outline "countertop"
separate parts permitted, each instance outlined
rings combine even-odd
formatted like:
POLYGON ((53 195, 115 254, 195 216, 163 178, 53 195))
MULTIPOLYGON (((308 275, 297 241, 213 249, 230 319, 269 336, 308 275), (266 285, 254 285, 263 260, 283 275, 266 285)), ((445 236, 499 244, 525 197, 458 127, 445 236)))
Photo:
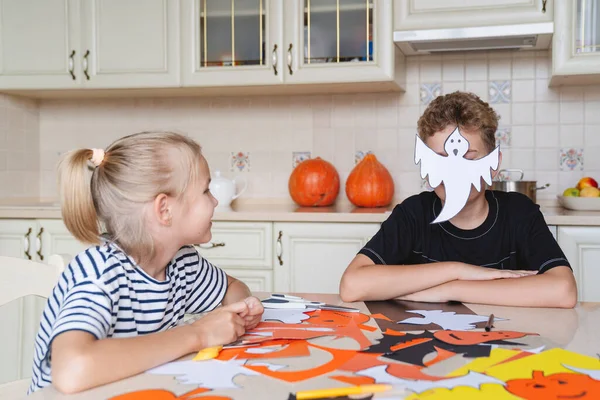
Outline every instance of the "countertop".
MULTIPOLYGON (((255 199, 244 202, 237 202, 229 209, 216 208, 213 221, 238 221, 295 222, 334 222, 363 223, 381 223, 388 218, 395 204, 381 208, 362 208, 356 207, 351 204, 339 204, 329 207, 300 207, 292 203, 276 199, 255 199)), ((38 199, 26 198, 24 199, 0 199, 0 218, 7 219, 61 219, 60 205, 54 199, 38 199)), ((541 210, 548 225, 575 226, 600 226, 600 211, 573 211, 557 206, 555 202, 541 203, 541 210)))

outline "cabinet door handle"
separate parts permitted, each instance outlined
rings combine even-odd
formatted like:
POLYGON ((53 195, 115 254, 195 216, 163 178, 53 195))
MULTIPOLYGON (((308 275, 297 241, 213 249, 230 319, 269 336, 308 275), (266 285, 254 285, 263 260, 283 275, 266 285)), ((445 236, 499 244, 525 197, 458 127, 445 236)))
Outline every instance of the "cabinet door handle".
POLYGON ((30 236, 32 232, 32 228, 29 228, 27 232, 24 236, 24 246, 25 248, 24 253, 27 258, 27 259, 31 260, 32 258, 30 252, 30 236))
POLYGON ((201 248, 204 249, 210 249, 218 247, 223 247, 227 244, 223 242, 210 242, 210 244, 197 244, 196 246, 201 248))
POLYGON ((44 231, 44 228, 42 227, 41 226, 40 230, 36 236, 37 240, 36 241, 37 250, 37 254, 41 262, 42 261, 44 260, 44 257, 42 253, 42 235, 44 231))
POLYGON ((272 63, 274 74, 274 75, 278 75, 277 65, 278 61, 277 50, 278 47, 276 43, 273 48, 272 55, 272 63))
POLYGON ((282 238, 283 232, 281 231, 279 231, 278 237, 276 245, 277 249, 277 256, 279 263, 280 267, 281 266, 283 265, 282 252, 283 251, 282 246, 282 238))
POLYGON ((287 62, 290 76, 291 75, 293 75, 293 71, 292 67, 293 59, 292 50, 293 46, 291 42, 290 44, 287 53, 287 62))
POLYGON ((76 53, 75 50, 72 50, 71 54, 69 56, 68 67, 69 65, 69 72, 72 78, 72 80, 76 80, 76 77, 74 73, 74 57, 76 53))
POLYGON ((542 13, 546 13, 547 0, 542 0, 542 13))
POLYGON ((83 71, 85 76, 87 80, 90 80, 90 77, 88 71, 88 57, 91 51, 87 50, 83 57, 83 71))

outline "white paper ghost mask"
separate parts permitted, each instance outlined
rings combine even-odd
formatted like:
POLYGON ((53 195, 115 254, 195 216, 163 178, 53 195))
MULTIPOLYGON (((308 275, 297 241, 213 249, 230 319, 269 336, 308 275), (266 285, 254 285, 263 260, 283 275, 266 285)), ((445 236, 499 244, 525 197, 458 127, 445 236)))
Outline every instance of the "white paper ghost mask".
POLYGON ((443 182, 445 191, 445 200, 442 210, 432 223, 439 223, 449 220, 458 214, 465 205, 469 197, 472 185, 477 191, 481 191, 481 177, 488 185, 492 184, 491 171, 498 169, 499 159, 499 146, 486 156, 476 160, 471 160, 464 158, 469 148, 469 143, 457 127, 445 141, 444 148, 448 156, 439 155, 428 147, 417 134, 415 148, 415 164, 421 164, 420 169, 421 178, 428 178, 429 185, 434 189, 443 182))

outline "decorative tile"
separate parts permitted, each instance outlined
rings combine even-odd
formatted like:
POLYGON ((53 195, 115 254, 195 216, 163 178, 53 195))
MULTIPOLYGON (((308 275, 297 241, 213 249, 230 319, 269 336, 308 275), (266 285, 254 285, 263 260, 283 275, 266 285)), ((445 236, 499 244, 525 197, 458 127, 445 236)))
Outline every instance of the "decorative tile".
POLYGON ((504 127, 502 128, 498 128, 495 134, 496 144, 496 146, 500 145, 502 149, 502 147, 509 147, 511 143, 511 136, 512 136, 510 127, 504 127))
POLYGON ((292 155, 292 167, 294 168, 299 164, 304 161, 311 158, 311 152, 293 152, 292 155))
POLYGON ((433 83, 425 83, 421 84, 420 91, 420 98, 421 104, 425 105, 429 104, 432 100, 441 95, 442 91, 442 85, 438 81, 433 83))
POLYGON ((579 148, 563 148, 559 150, 559 165, 561 171, 571 171, 578 170, 583 171, 584 163, 583 153, 583 149, 579 148))
POLYGON ((372 154, 372 151, 368 150, 370 151, 356 151, 355 154, 354 161, 355 165, 359 163, 367 154, 372 154))
POLYGON ((509 103, 511 100, 511 81, 505 80, 507 81, 490 81, 489 86, 489 95, 490 103, 494 104, 503 103, 509 103))
POLYGON ((432 191, 435 189, 431 187, 428 182, 427 179, 421 179, 421 183, 420 186, 421 190, 426 191, 432 191))
POLYGON ((231 166, 230 170, 233 171, 237 170, 241 172, 245 171, 247 173, 250 169, 250 157, 249 159, 250 153, 248 152, 231 152, 231 166))

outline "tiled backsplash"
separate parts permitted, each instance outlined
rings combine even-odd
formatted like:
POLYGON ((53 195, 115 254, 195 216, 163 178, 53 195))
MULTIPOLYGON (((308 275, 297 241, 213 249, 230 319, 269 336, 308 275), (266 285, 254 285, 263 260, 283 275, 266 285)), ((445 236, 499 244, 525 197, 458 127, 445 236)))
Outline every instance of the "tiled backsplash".
MULTIPOLYGON (((78 100, 42 100, 39 110, 40 160, 40 195, 56 196, 54 168, 59 154, 74 147, 104 147, 118 137, 142 130, 165 129, 186 132, 201 144, 212 169, 218 169, 231 177, 244 173, 249 187, 243 197, 289 199, 287 181, 294 165, 303 158, 318 156, 333 163, 340 175, 342 186, 340 200, 346 201, 343 186, 357 159, 370 151, 389 169, 395 181, 396 195, 400 199, 423 190, 425 186, 412 159, 417 119, 434 96, 458 90, 472 91, 491 103, 502 117, 497 137, 503 152, 503 167, 524 169, 526 180, 537 180, 540 185, 550 183, 549 189, 539 192, 537 198, 554 198, 555 194, 572 185, 583 175, 600 176, 600 107, 600 86, 574 87, 551 89, 547 87, 551 59, 547 52, 514 52, 506 51, 408 57, 407 62, 407 91, 402 93, 256 97, 244 98, 173 98, 78 100)), ((19 112, 34 124, 37 117, 36 110, 26 106, 19 112)), ((8 163, 6 175, 17 184, 20 180, 9 174, 14 169, 8 163)), ((33 137, 38 133, 32 126, 28 132, 33 137)), ((35 146, 27 149, 27 155, 38 150, 35 146)), ((10 137, 18 132, 10 130, 10 137)))
POLYGON ((40 186, 40 169, 39 110, 37 101, 23 98, 9 96, 0 94, 0 197, 38 197, 40 186))

